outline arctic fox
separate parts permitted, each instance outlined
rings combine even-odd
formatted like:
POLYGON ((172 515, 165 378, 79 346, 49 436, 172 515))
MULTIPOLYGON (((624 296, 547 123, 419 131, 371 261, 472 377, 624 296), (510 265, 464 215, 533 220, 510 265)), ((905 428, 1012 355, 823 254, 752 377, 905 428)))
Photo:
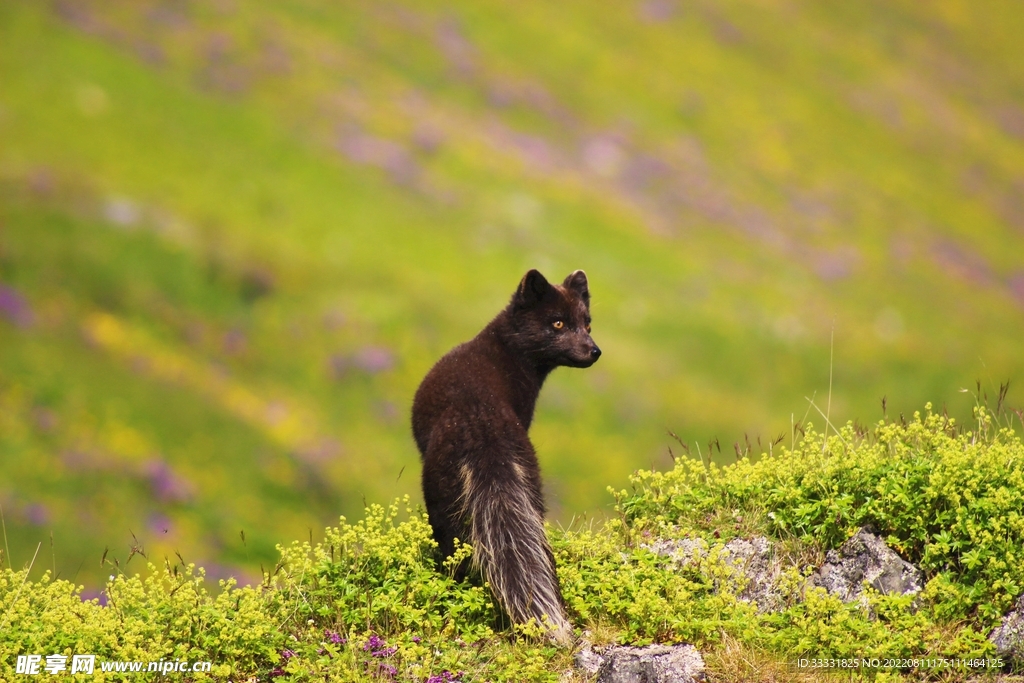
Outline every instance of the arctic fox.
POLYGON ((450 350, 429 372, 415 394, 412 413, 413 433, 423 461, 422 486, 430 523, 443 556, 453 554, 455 537, 473 546, 472 562, 488 581, 502 606, 516 624, 534 618, 549 629, 552 637, 563 643, 569 640, 572 632, 564 611, 553 555, 544 531, 544 508, 538 462, 528 434, 539 392, 547 375, 557 366, 590 367, 602 354, 590 335, 589 290, 585 273, 579 269, 568 276, 561 285, 552 285, 536 269, 527 272, 508 305, 475 338, 450 350))

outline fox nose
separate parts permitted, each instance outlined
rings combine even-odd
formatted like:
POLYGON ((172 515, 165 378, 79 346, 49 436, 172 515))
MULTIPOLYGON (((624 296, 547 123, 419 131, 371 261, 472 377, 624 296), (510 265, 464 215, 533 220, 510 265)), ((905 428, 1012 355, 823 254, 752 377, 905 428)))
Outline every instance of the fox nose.
POLYGON ((592 361, 596 361, 600 357, 602 353, 600 349, 594 344, 590 353, 591 359, 592 361))

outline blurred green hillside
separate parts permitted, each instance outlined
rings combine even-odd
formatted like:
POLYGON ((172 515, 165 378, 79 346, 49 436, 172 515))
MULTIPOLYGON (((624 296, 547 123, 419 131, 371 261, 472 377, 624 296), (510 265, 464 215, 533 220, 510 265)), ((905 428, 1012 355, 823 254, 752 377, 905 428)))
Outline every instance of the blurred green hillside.
POLYGON ((127 561, 134 545, 156 562, 177 552, 217 575, 251 576, 276 560, 275 543, 315 534, 339 515, 419 489, 418 457, 407 426, 412 393, 432 363, 452 346, 474 335, 506 302, 525 270, 535 266, 554 279, 583 267, 591 280, 595 338, 606 353, 592 370, 558 370, 544 388, 532 436, 542 461, 553 520, 599 512, 631 470, 669 465, 667 428, 725 462, 750 443, 754 451, 817 410, 866 421, 911 410, 929 400, 969 417, 976 378, 990 394, 1024 368, 1024 13, 1015 1, 867 2, 832 4, 780 0, 590 3, 463 3, 191 0, 0 2, 0 497, 6 529, 5 563, 23 567, 42 542, 37 565, 93 586, 112 571, 100 559, 127 561))

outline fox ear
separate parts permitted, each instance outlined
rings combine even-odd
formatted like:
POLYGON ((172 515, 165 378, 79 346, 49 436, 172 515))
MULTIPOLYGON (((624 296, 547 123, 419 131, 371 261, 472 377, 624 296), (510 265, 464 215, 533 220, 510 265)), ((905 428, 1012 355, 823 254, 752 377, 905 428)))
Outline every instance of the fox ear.
POLYGON ((523 278, 515 295, 515 301, 518 306, 525 307, 529 307, 538 303, 551 288, 551 286, 543 275, 535 269, 531 269, 523 278))
POLYGON ((563 285, 567 290, 575 292, 585 303, 589 305, 590 298, 587 277, 583 270, 577 270, 565 278, 563 285))

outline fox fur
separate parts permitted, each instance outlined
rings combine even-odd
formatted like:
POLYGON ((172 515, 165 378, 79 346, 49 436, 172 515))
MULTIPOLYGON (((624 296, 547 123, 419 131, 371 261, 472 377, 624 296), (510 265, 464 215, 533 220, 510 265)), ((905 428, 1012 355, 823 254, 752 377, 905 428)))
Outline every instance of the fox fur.
POLYGON ((509 303, 475 338, 452 349, 431 368, 415 394, 412 412, 412 431, 423 461, 422 486, 430 523, 443 557, 452 555, 456 537, 473 545, 472 563, 488 581, 502 607, 516 624, 533 618, 547 627, 555 640, 566 643, 572 635, 562 601, 552 552, 545 534, 540 469, 528 432, 541 386, 550 372, 558 366, 590 367, 602 353, 590 336, 590 297, 586 273, 577 269, 560 284, 550 284, 538 270, 527 272, 509 303))

